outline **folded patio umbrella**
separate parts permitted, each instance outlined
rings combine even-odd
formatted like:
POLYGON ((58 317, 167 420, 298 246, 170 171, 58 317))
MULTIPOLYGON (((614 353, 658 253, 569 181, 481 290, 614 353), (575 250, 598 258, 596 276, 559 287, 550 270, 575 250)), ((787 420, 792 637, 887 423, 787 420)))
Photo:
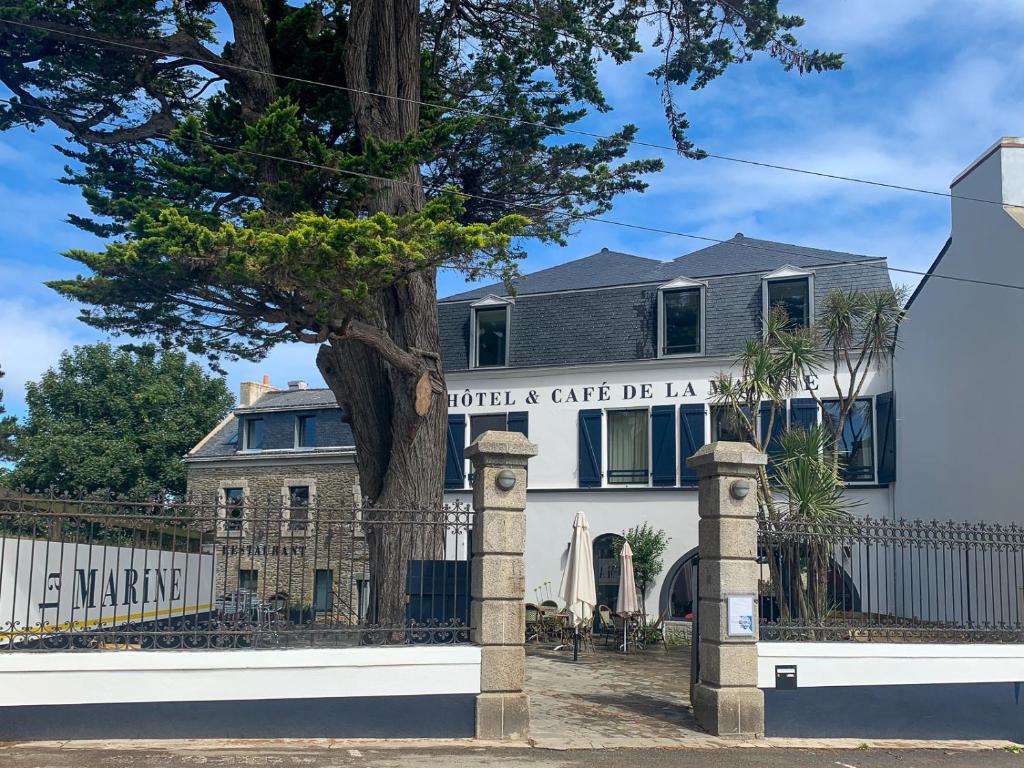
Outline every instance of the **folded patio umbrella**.
POLYGON ((625 540, 620 553, 620 572, 617 603, 616 609, 618 614, 625 616, 640 613, 637 597, 637 592, 633 564, 633 554, 629 543, 625 540))
POLYGON ((566 611, 570 614, 573 626, 578 627, 592 620, 596 604, 596 589, 589 526, 584 512, 578 511, 575 516, 569 550, 560 590, 560 595, 564 602, 566 611))

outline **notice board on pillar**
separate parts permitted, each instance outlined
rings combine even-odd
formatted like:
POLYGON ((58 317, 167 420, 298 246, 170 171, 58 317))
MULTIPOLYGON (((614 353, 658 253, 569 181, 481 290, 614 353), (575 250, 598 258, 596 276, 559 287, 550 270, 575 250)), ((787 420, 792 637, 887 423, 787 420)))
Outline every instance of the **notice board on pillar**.
POLYGON ((732 637, 754 637, 754 594, 744 595, 727 595, 727 636, 732 637))

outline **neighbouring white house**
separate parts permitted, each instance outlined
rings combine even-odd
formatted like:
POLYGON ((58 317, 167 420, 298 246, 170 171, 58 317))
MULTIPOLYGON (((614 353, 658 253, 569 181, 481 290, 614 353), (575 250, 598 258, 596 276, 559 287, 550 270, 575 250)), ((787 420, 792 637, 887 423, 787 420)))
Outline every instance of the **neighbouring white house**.
POLYGON ((899 478, 896 488, 897 514, 907 518, 976 519, 1002 524, 1024 521, 1024 507, 1016 484, 1024 475, 1024 399, 1024 223, 1024 138, 1001 138, 965 169, 951 184, 951 235, 908 303, 908 313, 899 330, 895 369, 899 478))

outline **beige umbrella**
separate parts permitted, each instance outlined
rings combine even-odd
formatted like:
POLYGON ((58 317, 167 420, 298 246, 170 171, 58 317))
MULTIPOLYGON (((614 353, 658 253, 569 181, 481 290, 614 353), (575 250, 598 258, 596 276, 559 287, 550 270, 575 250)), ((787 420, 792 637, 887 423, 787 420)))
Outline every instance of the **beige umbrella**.
MULTIPOLYGON (((596 591, 589 526, 585 514, 580 510, 575 516, 570 544, 560 590, 560 595, 570 616, 573 625, 576 629, 592 620, 596 604, 596 591)), ((578 631, 576 632, 574 646, 574 656, 578 646, 578 631)))
POLYGON ((623 651, 627 651, 626 644, 627 637, 626 633, 629 622, 629 617, 640 613, 639 609, 633 564, 633 553, 628 541, 624 541, 620 554, 620 573, 618 589, 617 605, 616 609, 618 614, 623 617, 624 634, 623 651))

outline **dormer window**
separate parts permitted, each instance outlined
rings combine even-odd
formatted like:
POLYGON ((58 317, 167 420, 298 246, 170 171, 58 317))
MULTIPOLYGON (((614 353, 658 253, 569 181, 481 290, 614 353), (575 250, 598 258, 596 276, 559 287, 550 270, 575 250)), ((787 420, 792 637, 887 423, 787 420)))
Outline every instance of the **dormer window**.
POLYGON ((785 311, 788 319, 786 329, 807 328, 813 323, 813 273, 790 266, 785 266, 763 277, 763 314, 766 319, 772 309, 779 308, 785 311))
POLYGON ((477 368, 492 367, 505 367, 508 363, 508 344, 512 301, 491 295, 471 305, 471 367, 477 368))
POLYGON ((658 288, 658 357, 703 354, 704 342, 704 296, 705 284, 685 278, 678 278, 658 288))
POLYGON ((243 443, 242 450, 259 450, 263 449, 264 420, 261 418, 247 417, 244 422, 243 443))

